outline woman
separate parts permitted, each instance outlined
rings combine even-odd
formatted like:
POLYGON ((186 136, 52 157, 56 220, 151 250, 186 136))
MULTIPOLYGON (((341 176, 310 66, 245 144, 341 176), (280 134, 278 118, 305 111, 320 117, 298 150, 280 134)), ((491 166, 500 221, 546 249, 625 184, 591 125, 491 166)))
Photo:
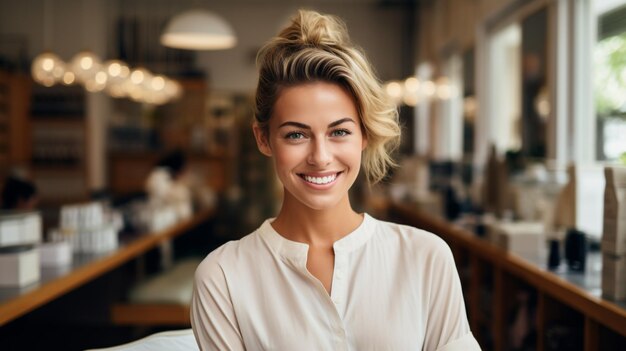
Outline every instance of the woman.
POLYGON ((377 220, 352 209, 348 195, 362 164, 370 182, 380 181, 392 163, 390 152, 398 144, 399 132, 396 109, 388 103, 364 55, 350 44, 345 27, 338 19, 309 11, 300 11, 280 34, 261 49, 257 60, 260 70, 256 98, 254 132, 259 150, 273 159, 278 176, 284 187, 283 205, 276 218, 265 221, 257 230, 240 240, 228 243, 211 253, 197 269, 191 311, 192 326, 199 345, 204 350, 472 350, 480 349, 469 329, 460 285, 451 252, 444 242, 434 235, 417 229, 377 220))

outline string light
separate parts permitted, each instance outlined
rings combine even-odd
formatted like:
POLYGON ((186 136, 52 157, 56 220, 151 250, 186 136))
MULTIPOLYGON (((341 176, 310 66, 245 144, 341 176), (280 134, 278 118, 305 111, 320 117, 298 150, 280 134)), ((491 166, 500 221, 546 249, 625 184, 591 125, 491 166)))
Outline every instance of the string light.
POLYGON ((417 106, 421 101, 435 98, 443 101, 458 97, 459 91, 458 87, 450 83, 449 78, 442 76, 435 81, 429 80, 421 81, 414 77, 410 77, 406 79, 401 83, 397 81, 390 81, 384 84, 384 90, 390 100, 397 105, 404 104, 410 106, 417 106))
POLYGON ((103 91, 115 98, 122 98, 126 97, 138 102, 159 105, 167 103, 182 96, 182 86, 178 82, 163 75, 155 75, 145 68, 138 68, 132 69, 124 62, 120 60, 110 60, 102 63, 99 57, 90 51, 83 51, 74 56, 68 65, 52 52, 46 51, 35 58, 31 66, 31 73, 34 80, 39 84, 50 87, 56 84, 71 85, 79 83, 89 92, 98 92, 103 91))

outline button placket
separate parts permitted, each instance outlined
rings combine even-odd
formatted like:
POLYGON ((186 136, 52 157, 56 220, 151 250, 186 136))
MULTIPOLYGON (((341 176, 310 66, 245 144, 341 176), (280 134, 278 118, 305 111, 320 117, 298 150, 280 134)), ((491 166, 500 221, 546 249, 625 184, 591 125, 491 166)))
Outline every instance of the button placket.
POLYGON ((333 275, 333 280, 332 299, 335 305, 339 305, 343 302, 342 298, 345 294, 345 278, 346 268, 347 262, 345 254, 336 251, 335 256, 335 265, 333 275))

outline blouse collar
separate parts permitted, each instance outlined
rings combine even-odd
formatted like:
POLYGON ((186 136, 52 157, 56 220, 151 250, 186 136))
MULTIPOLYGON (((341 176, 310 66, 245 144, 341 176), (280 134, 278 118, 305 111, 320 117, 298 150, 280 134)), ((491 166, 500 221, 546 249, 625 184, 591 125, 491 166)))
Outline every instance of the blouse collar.
MULTIPOLYGON (((305 243, 298 242, 290 240, 282 236, 273 228, 271 224, 275 218, 270 218, 265 221, 258 230, 259 234, 272 250, 282 258, 286 259, 293 262, 297 262, 301 263, 306 261, 309 245, 305 243)), ((342 238, 336 241, 333 245, 335 253, 348 253, 357 249, 365 244, 373 234, 376 223, 375 219, 364 212, 363 220, 357 228, 342 238)))

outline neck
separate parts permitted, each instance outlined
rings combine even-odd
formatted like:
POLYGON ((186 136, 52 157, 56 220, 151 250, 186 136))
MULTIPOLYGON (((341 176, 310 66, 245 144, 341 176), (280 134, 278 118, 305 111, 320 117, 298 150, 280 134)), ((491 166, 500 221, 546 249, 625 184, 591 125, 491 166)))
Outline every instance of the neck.
POLYGON ((363 219, 362 215, 356 213, 351 206, 347 195, 336 205, 330 208, 319 210, 313 209, 305 205, 285 192, 282 208, 276 218, 272 223, 273 228, 281 235, 289 240, 306 243, 313 247, 328 248, 332 247, 333 243, 356 229, 361 223, 363 219))

